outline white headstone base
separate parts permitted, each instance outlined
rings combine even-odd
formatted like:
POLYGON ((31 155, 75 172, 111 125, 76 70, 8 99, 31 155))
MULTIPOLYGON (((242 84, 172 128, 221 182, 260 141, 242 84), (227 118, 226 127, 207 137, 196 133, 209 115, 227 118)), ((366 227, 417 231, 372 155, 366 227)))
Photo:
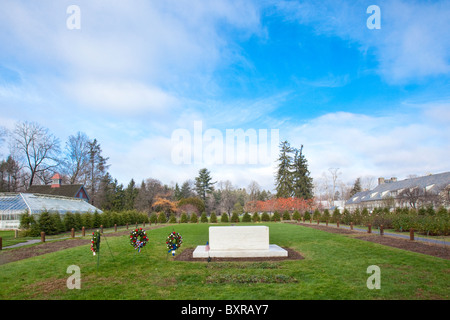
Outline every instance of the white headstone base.
POLYGON ((207 257, 216 258, 242 258, 246 257, 250 258, 257 257, 288 257, 288 252, 284 249, 277 245, 273 244, 269 246, 269 250, 242 250, 210 251, 206 251, 206 246, 197 246, 193 253, 193 258, 209 258, 207 257))

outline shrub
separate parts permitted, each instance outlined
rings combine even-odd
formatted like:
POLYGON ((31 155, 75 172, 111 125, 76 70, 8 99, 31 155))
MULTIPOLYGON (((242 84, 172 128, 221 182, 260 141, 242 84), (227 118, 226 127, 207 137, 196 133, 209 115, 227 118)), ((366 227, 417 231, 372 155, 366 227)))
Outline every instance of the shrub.
POLYGON ((236 211, 233 211, 230 221, 236 223, 240 222, 239 216, 238 215, 236 211))
POLYGON ((331 220, 332 222, 336 222, 341 220, 341 216, 340 212, 338 208, 335 208, 333 212, 331 220))
POLYGON ((222 213, 221 218, 221 222, 225 223, 228 222, 229 222, 228 215, 226 213, 222 213))
POLYGON ((286 209, 283 214, 283 220, 291 220, 291 217, 288 211, 286 209))
POLYGON ((186 223, 188 222, 188 218, 186 213, 184 211, 181 215, 180 219, 180 223, 186 223))
MULTIPOLYGON (((158 219, 158 217, 154 211, 150 216, 150 222, 153 223, 157 223, 158 219)), ((132 221, 128 220, 128 223, 132 223, 132 221)))
POLYGON ((57 229, 55 225, 53 220, 48 212, 44 211, 45 212, 40 213, 38 220, 38 227, 40 232, 45 232, 46 235, 50 235, 57 234, 57 229))
POLYGON ((167 222, 167 218, 165 213, 164 212, 160 212, 158 215, 158 220, 157 218, 158 223, 165 223, 167 222))
POLYGON ((95 228, 99 228, 102 224, 102 220, 100 215, 96 210, 93 215, 93 222, 92 227, 95 228))
POLYGON ((296 210, 295 210, 292 216, 292 219, 297 221, 301 219, 300 213, 296 210))
POLYGON ((170 214, 169 223, 177 223, 177 220, 174 214, 172 212, 171 216, 170 214))
POLYGON ((317 221, 318 220, 320 219, 321 215, 319 210, 317 209, 316 208, 313 214, 313 219, 317 221))
POLYGON ((210 216, 210 223, 217 223, 217 217, 215 213, 216 212, 212 212, 210 216))
POLYGON ((259 212, 254 212, 252 216, 252 220, 253 222, 257 222, 261 221, 261 219, 258 213, 259 212))
POLYGON ((268 222, 266 221, 270 221, 270 217, 268 213, 267 212, 263 212, 261 216, 261 221, 268 222))
POLYGON ((252 218, 248 212, 245 212, 244 216, 243 214, 242 222, 251 222, 251 218, 252 218))
POLYGON ((310 212, 308 211, 306 211, 303 216, 304 220, 307 221, 305 220, 310 220, 311 218, 310 212))
POLYGON ((198 218, 196 213, 195 212, 191 214, 190 221, 192 223, 196 223, 198 222, 198 218))
POLYGON ((206 212, 203 212, 200 219, 200 222, 205 223, 209 222, 208 221, 208 218, 206 214, 206 212))
POLYGON ((330 220, 330 213, 328 209, 325 209, 322 215, 322 219, 320 219, 324 222, 328 220, 330 220))
POLYGON ((280 215, 278 212, 279 211, 275 211, 271 218, 271 221, 276 221, 274 222, 279 221, 281 220, 280 215))
POLYGON ((344 209, 341 219, 342 219, 342 223, 347 224, 345 225, 349 225, 352 220, 352 216, 349 211, 348 209, 344 209))

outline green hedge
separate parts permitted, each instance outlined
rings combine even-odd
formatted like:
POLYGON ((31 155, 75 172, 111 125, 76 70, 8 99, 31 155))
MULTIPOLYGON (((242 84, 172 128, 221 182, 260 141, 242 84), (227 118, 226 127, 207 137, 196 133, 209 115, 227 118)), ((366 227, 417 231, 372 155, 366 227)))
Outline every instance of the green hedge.
POLYGON ((27 215, 29 214, 22 214, 20 222, 20 228, 23 229, 26 236, 39 236, 42 231, 49 235, 53 235, 69 231, 73 228, 78 231, 84 227, 87 229, 98 228, 102 225, 106 228, 112 227, 116 224, 118 226, 123 226, 127 224, 144 223, 148 223, 150 220, 147 214, 133 210, 119 212, 107 211, 100 213, 97 212, 91 213, 68 212, 63 214, 57 213, 43 212, 39 214, 27 215))

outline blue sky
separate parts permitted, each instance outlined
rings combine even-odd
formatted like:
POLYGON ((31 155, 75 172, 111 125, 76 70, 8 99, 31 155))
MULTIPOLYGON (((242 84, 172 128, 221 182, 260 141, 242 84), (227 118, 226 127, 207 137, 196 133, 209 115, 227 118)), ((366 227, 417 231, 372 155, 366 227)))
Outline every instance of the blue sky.
MULTIPOLYGON (((100 142, 105 155, 110 157, 111 175, 126 184, 132 178, 138 181, 152 177, 169 184, 193 178, 205 164, 175 165, 171 157, 173 132, 179 128, 193 132, 194 121, 201 121, 204 129, 217 129, 225 134, 226 129, 278 129, 281 140, 287 139, 295 148, 303 144, 312 175, 318 182, 329 168, 340 168, 342 182, 352 183, 357 176, 380 176, 404 178, 411 174, 419 175, 449 171, 450 145, 450 3, 446 1, 257 1, 244 0, 188 1, 6 1, 0 2, 0 124, 11 129, 16 121, 36 121, 46 127, 64 143, 69 136, 81 131, 100 142), (366 22, 370 15, 365 10, 375 3, 381 10, 381 29, 368 30, 366 22), (80 7, 80 29, 67 29, 67 9, 72 3, 80 7)), ((212 164, 208 166, 216 180, 229 180, 237 186, 245 187, 254 179, 264 188, 273 189, 275 166, 271 165, 212 164)))

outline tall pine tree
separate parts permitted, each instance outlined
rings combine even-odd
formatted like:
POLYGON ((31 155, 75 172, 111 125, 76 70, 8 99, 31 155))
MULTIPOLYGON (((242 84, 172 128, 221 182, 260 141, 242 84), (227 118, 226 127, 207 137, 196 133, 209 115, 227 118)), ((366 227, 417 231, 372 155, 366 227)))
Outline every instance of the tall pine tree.
POLYGON ((307 199, 311 199, 313 196, 313 183, 308 168, 307 161, 302 152, 303 146, 299 149, 291 147, 287 141, 283 141, 280 145, 280 154, 278 160, 278 169, 276 177, 276 198, 286 198, 293 197, 307 199))
POLYGON ((292 168, 292 190, 293 196, 297 198, 310 199, 313 197, 313 184, 311 176, 310 178, 310 173, 308 169, 307 161, 302 152, 303 148, 303 144, 300 149, 295 149, 295 154, 293 163, 292 168))
POLYGON ((287 198, 291 196, 292 192, 292 179, 291 168, 293 160, 291 154, 293 150, 287 140, 280 143, 280 154, 278 159, 279 165, 278 163, 278 168, 276 176, 276 198, 287 198))
POLYGON ((206 196, 214 190, 213 185, 217 182, 211 182, 212 178, 209 171, 205 168, 204 168, 199 171, 199 176, 195 178, 195 183, 196 191, 199 197, 206 203, 206 196))

